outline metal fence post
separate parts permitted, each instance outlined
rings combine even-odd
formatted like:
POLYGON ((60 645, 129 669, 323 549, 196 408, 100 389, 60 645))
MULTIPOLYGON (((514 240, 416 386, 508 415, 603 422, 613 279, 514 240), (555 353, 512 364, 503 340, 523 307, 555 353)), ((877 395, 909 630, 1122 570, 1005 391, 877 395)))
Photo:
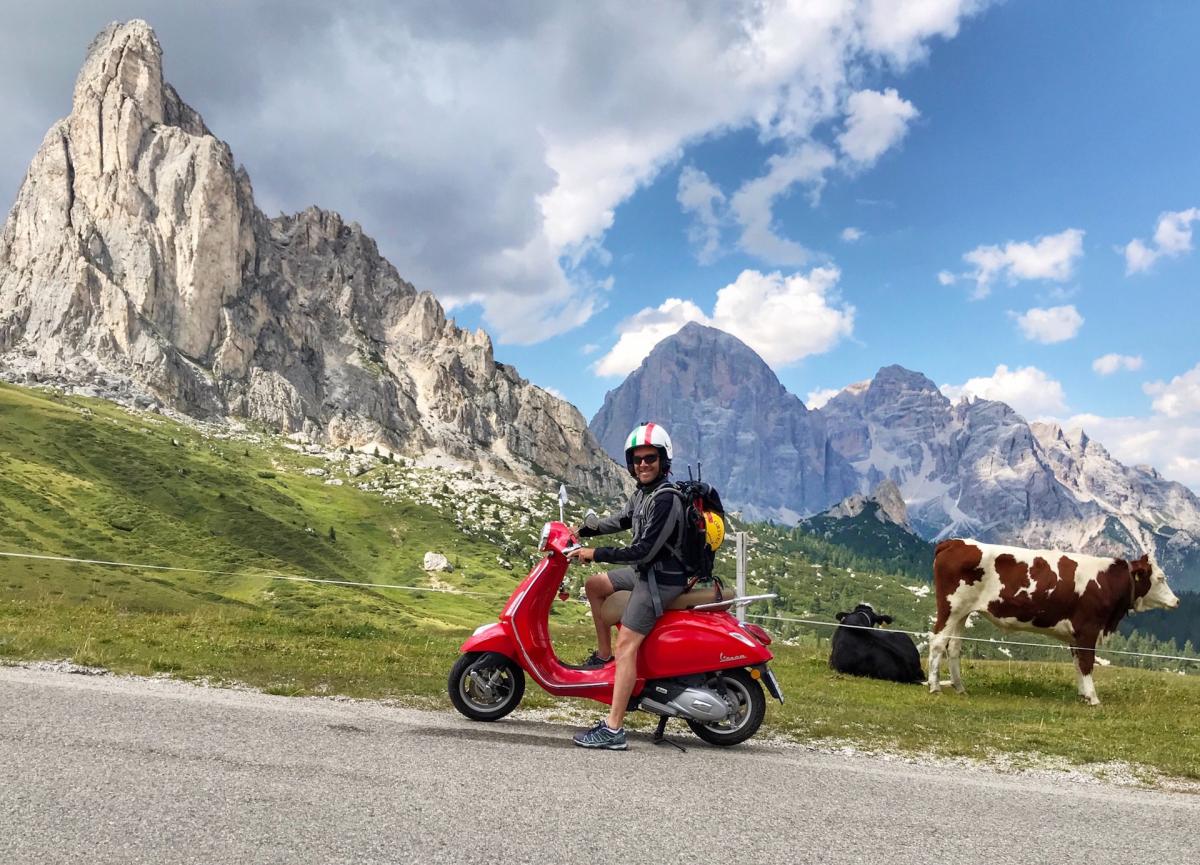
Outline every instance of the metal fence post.
MULTIPOLYGON (((746 533, 742 531, 736 533, 736 596, 741 597, 746 596, 746 565, 747 561, 746 538, 746 533)), ((746 614, 744 606, 737 606, 736 611, 736 616, 739 622, 744 623, 746 614)))

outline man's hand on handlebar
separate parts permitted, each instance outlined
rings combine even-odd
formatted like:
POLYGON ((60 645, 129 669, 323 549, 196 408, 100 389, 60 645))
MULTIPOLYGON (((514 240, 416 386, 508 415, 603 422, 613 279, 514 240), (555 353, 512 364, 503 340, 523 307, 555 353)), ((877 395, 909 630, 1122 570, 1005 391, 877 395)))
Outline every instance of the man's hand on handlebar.
POLYGON ((580 546, 572 550, 568 554, 569 560, 574 563, 586 563, 594 561, 594 556, 595 552, 594 548, 580 546))

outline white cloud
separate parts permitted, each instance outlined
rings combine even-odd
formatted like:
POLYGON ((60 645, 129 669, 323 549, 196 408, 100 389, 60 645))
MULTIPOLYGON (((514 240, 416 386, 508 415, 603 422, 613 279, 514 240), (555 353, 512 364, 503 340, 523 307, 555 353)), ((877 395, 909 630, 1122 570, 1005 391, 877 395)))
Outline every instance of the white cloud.
POLYGON ((718 292, 711 317, 690 300, 671 299, 657 307, 642 310, 619 325, 620 336, 613 349, 596 363, 594 370, 601 376, 625 375, 637 367, 657 343, 676 332, 686 323, 694 321, 720 329, 737 337, 753 349, 770 365, 777 367, 796 362, 806 356, 826 352, 853 332, 855 308, 841 302, 835 289, 841 273, 834 267, 817 267, 806 274, 796 273, 786 277, 778 272, 766 274, 753 270, 744 270, 735 281, 718 292))
POLYGON ((693 221, 688 230, 689 241, 697 251, 697 259, 702 263, 708 263, 715 259, 720 245, 721 213, 726 203, 725 196, 703 171, 687 165, 681 173, 678 184, 677 199, 685 213, 692 214, 693 221))
POLYGON ((1092 364, 1093 370, 1101 375, 1111 375, 1120 370, 1135 371, 1141 369, 1143 365, 1143 360, 1141 356, 1133 356, 1110 353, 1095 359, 1092 364))
POLYGON ((853 226, 850 226, 843 229, 840 236, 843 241, 850 243, 856 242, 865 236, 865 232, 853 226))
POLYGON ((941 285, 946 286, 954 284, 957 280, 957 276, 949 271, 943 270, 938 273, 937 278, 941 285))
MULTIPOLYGON (((1085 232, 1079 229, 1069 228, 1058 234, 1039 237, 1033 242, 1007 242, 1003 247, 992 245, 978 247, 964 254, 963 259, 974 268, 958 276, 975 281, 976 286, 973 297, 977 299, 987 297, 996 279, 1003 277, 1010 283, 1036 279, 1064 282, 1072 277, 1076 261, 1083 255, 1082 242, 1085 232)), ((940 273, 939 280, 944 285, 954 281, 944 279, 940 273)))
POLYGON ((588 343, 581 346, 579 350, 581 355, 587 356, 593 354, 599 350, 600 346, 594 343, 588 343))
POLYGON ((837 389, 818 389, 808 392, 804 402, 807 408, 812 409, 819 409, 829 402, 829 401, 841 391, 837 389))
POLYGON ((842 152, 851 162, 864 167, 873 164, 880 156, 899 142, 907 132, 908 124, 919 115, 918 110, 909 102, 901 98, 895 89, 889 88, 883 92, 864 90, 852 94, 847 100, 847 117, 845 131, 837 137, 837 142, 842 152))
POLYGON ((618 327, 620 337, 612 349, 595 363, 594 368, 597 375, 604 376, 626 375, 637 367, 658 342, 672 335, 688 322, 695 321, 708 324, 708 318, 699 307, 689 300, 671 298, 656 308, 644 309, 622 322, 618 327))
POLYGON ((1053 344, 1074 338, 1085 321, 1073 305, 1045 308, 1032 308, 1021 314, 1012 314, 1026 339, 1046 344, 1053 344))
POLYGON ((957 33, 961 17, 983 6, 982 0, 963 3, 956 0, 868 0, 863 10, 864 16, 863 34, 868 47, 902 66, 923 58, 927 51, 926 42, 932 37, 953 38, 957 33))
POLYGON ((808 261, 812 254, 807 248, 778 234, 773 223, 773 202, 799 182, 808 184, 815 194, 819 192, 825 172, 837 163, 832 151, 822 145, 804 143, 796 151, 770 157, 767 162, 768 170, 766 174, 745 183, 733 196, 731 202, 732 213, 743 229, 739 244, 744 251, 773 263, 791 265, 801 265, 808 261))
POLYGON ((1183 374, 1175 377, 1168 383, 1157 381, 1143 385, 1144 393, 1156 397, 1151 405, 1155 411, 1169 418, 1177 418, 1200 414, 1200 363, 1183 374))
POLYGON ((772 367, 785 366, 809 355, 825 353, 853 331, 855 307, 841 303, 835 290, 841 273, 835 266, 813 268, 807 275, 796 273, 786 277, 778 272, 765 274, 752 270, 744 270, 735 282, 718 291, 712 321, 713 326, 732 334, 754 349, 772 367))
POLYGON ((1164 257, 1178 257, 1192 250, 1192 223, 1200 219, 1200 208, 1192 208, 1187 210, 1174 212, 1166 212, 1160 215, 1151 247, 1138 238, 1130 241, 1124 248, 1127 275, 1149 270, 1158 259, 1164 257))
MULTIPOLYGON (((251 4, 155 4, 170 80, 247 167, 264 211, 297 211, 316 203, 359 221, 405 278, 449 304, 479 303, 485 323, 501 342, 534 342, 582 322, 603 305, 604 259, 596 256, 621 204, 676 163, 693 143, 749 129, 779 157, 746 175, 761 175, 742 199, 746 249, 780 263, 803 261, 807 252, 772 225, 771 204, 796 184, 819 184, 823 169, 806 160, 829 149, 837 130, 845 129, 847 148, 867 157, 894 136, 902 99, 892 100, 891 128, 864 108, 851 124, 852 94, 882 67, 895 74, 926 57, 932 40, 953 38, 963 19, 981 9, 980 0, 733 0, 721 4, 671 0, 636 6, 610 2, 529 4, 405 4, 371 0, 350 4, 264 0, 251 4)), ((61 11, 13 16, 0 31, 0 102, 14 134, 0 141, 0 188, 15 189, 50 116, 30 132, 26 108, 63 105, 88 38, 115 16, 113 3, 51 3, 61 11)))
POLYGON ((1004 402, 1028 420, 1063 414, 1067 409, 1065 394, 1061 383, 1049 377, 1044 371, 1032 366, 1010 370, 1005 364, 997 366, 992 376, 972 378, 962 385, 942 385, 940 389, 950 399, 955 401, 964 397, 975 397, 1004 402))

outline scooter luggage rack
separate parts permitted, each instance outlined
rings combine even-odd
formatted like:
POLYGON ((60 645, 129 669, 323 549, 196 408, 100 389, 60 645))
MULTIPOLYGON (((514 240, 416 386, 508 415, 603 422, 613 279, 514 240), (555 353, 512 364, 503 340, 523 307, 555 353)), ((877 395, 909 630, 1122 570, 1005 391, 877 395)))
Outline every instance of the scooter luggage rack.
POLYGON ((766 594, 740 597, 728 600, 723 600, 690 607, 691 610, 699 611, 713 609, 720 609, 724 610, 733 607, 743 607, 755 602, 777 598, 778 594, 770 593, 766 594))

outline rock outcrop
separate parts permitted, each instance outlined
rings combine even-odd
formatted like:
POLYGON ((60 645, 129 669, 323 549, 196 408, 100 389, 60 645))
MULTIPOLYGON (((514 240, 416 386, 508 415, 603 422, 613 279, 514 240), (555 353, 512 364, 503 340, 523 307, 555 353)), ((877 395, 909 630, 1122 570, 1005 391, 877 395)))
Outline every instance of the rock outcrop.
POLYGON ((795 522, 800 516, 822 510, 858 489, 859 479, 845 458, 828 446, 824 420, 784 388, 768 365, 742 341, 717 329, 691 323, 658 344, 635 372, 606 396, 603 406, 591 422, 591 429, 609 454, 622 462, 624 441, 630 430, 644 419, 662 423, 673 438, 676 476, 686 476, 685 464, 703 462, 703 478, 718 487, 725 505, 749 517, 795 522))
POLYGON ((495 361, 489 336, 457 328, 434 297, 406 283, 357 224, 318 208, 269 220, 255 207, 250 179, 228 149, 162 77, 162 49, 149 25, 138 21, 109 26, 93 41, 77 81, 71 115, 51 127, 34 159, 0 236, 0 367, 17 380, 44 380, 155 401, 201 418, 246 418, 284 432, 338 444, 378 441, 407 456, 436 455, 540 484, 547 474, 598 496, 618 495, 628 482, 623 470, 604 455, 577 410, 495 361))
POLYGON ((866 510, 870 510, 875 518, 880 522, 888 522, 915 534, 907 513, 907 509, 900 490, 892 480, 888 479, 882 482, 868 495, 855 493, 819 515, 836 519, 857 517, 866 510), (870 504, 876 507, 869 508, 870 504))

